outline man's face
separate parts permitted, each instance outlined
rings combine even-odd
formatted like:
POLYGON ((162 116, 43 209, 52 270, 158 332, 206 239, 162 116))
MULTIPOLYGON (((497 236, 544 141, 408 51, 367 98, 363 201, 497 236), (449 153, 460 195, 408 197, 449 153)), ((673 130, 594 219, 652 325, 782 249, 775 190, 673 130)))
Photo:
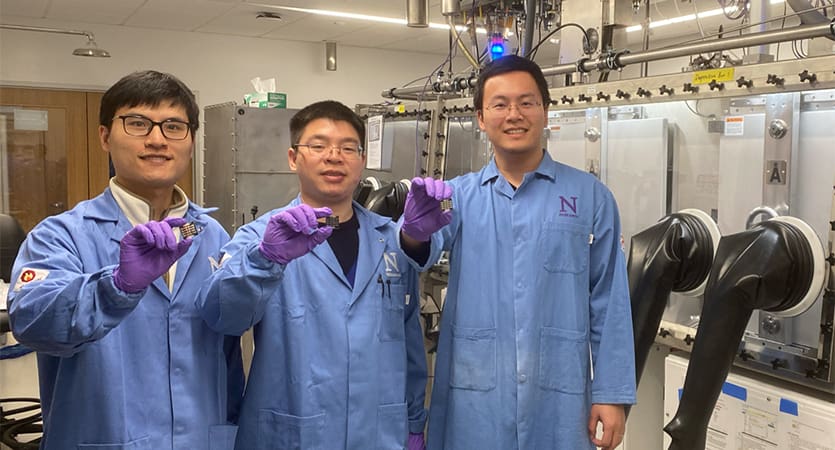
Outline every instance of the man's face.
POLYGON ((485 82, 482 110, 477 113, 480 128, 486 132, 497 153, 516 154, 541 151, 541 139, 547 119, 546 107, 542 105, 542 98, 534 78, 526 72, 514 71, 492 77, 485 82))
POLYGON ((298 150, 288 149, 288 160, 290 168, 298 173, 302 195, 306 201, 314 203, 314 206, 329 206, 344 202, 350 202, 354 191, 360 180, 365 161, 365 155, 356 154, 352 155, 345 154, 335 147, 357 148, 360 144, 358 133, 351 124, 345 121, 335 121, 330 119, 320 118, 308 123, 300 137, 298 150), (310 146, 325 146, 324 150, 317 154, 310 146))
MULTIPOLYGON (((182 106, 172 106, 170 102, 163 102, 156 107, 144 105, 117 108, 110 130, 100 125, 99 130, 102 148, 109 153, 115 170, 116 181, 130 191, 147 198, 151 198, 150 192, 173 187, 178 179, 182 177, 190 167, 190 163, 193 153, 193 137, 190 130, 184 139, 178 140, 166 138, 159 126, 153 125, 148 136, 136 136, 128 134, 126 129, 135 134, 137 129, 141 129, 142 117, 155 122, 172 121, 188 122, 187 114, 182 106), (132 116, 122 120, 119 116, 132 116)), ((168 129, 179 126, 173 122, 166 126, 166 134, 173 137, 174 133, 168 129)))

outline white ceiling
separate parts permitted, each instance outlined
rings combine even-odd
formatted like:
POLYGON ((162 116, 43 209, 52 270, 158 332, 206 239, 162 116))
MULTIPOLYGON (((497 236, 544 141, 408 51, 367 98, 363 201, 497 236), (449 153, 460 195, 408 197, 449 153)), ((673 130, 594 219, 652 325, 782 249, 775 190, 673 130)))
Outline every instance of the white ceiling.
MULTIPOLYGON (((344 45, 447 55, 449 43, 447 30, 429 28, 419 29, 398 25, 322 16, 280 9, 275 6, 322 9, 404 19, 406 8, 405 0, 161 0, 0 0, 0 23, 13 24, 16 19, 45 19, 93 25, 98 24, 263 38, 270 39, 315 42, 330 40, 344 45), (261 11, 275 12, 283 18, 279 21, 256 19, 256 14, 261 11)), ((653 21, 718 8, 717 0, 653 0, 650 8, 653 21)), ((652 39, 659 41, 683 39, 700 33, 698 25, 694 20, 652 30, 652 39)), ((721 15, 700 20, 702 28, 706 33, 714 33, 721 23, 727 28, 735 25, 721 15)), ((440 12, 440 0, 430 0, 430 22, 444 23, 440 12)), ((554 44, 545 43, 536 60, 542 64, 548 62, 549 54, 556 56, 556 46, 553 52, 548 52, 547 47, 554 44)), ((628 33, 630 46, 639 45, 641 32, 628 33)), ((772 5, 769 16, 782 14, 783 5, 772 5)), ((107 48, 107 42, 98 42, 102 47, 107 48)))

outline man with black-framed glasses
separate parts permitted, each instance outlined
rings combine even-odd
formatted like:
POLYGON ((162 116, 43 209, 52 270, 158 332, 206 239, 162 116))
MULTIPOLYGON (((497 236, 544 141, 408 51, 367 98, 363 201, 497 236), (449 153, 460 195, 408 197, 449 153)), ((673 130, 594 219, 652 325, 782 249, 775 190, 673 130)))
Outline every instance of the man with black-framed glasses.
POLYGON ((37 351, 44 431, 40 449, 116 449, 157 450, 232 449, 236 430, 234 423, 244 386, 239 339, 212 331, 196 313, 193 301, 229 236, 205 209, 192 204, 176 183, 190 168, 199 111, 194 94, 178 79, 166 73, 143 71, 124 76, 105 93, 101 101, 99 134, 101 145, 111 158, 115 174, 105 192, 65 213, 45 219, 30 232, 18 255, 13 272, 16 281, 9 296, 11 323, 16 339, 37 351))
POLYGON ((346 106, 332 100, 309 105, 294 115, 290 122, 291 146, 287 152, 290 169, 298 173, 301 195, 285 207, 274 210, 240 228, 224 250, 222 264, 198 296, 198 308, 212 329, 237 336, 254 326, 255 350, 239 422, 236 450, 261 448, 279 450, 312 449, 404 449, 423 450, 426 363, 419 317, 418 275, 397 249, 398 234, 392 221, 369 211, 351 200, 366 160, 361 144, 366 136, 364 122, 346 106))

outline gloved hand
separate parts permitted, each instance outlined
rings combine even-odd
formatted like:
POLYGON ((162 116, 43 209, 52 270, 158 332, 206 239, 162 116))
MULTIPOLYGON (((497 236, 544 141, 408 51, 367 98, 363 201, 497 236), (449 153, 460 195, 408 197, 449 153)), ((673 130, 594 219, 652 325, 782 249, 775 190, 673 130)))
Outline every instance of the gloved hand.
POLYGON ((154 221, 137 225, 125 234, 120 243, 120 256, 119 265, 113 270, 113 281, 117 288, 127 293, 137 293, 148 287, 155 280, 167 272, 174 262, 186 253, 192 242, 190 238, 184 239, 178 243, 171 227, 183 226, 187 221, 182 218, 167 218, 160 222, 154 221))
POLYGON ((259 248, 263 256, 272 262, 285 265, 294 259, 304 255, 323 242, 331 235, 333 228, 329 226, 319 228, 317 218, 328 216, 332 214, 331 208, 314 208, 305 204, 301 204, 287 209, 274 215, 270 218, 266 228, 259 248))
POLYGON ((408 236, 418 241, 425 242, 430 240, 432 234, 451 222, 452 210, 443 211, 440 207, 440 201, 452 198, 452 187, 442 181, 427 177, 428 178, 414 178, 411 183, 411 187, 407 195, 404 210, 404 220, 401 230, 408 236))
POLYGON ((425 450, 425 446, 424 437, 423 433, 409 433, 408 444, 407 446, 408 450, 425 450))

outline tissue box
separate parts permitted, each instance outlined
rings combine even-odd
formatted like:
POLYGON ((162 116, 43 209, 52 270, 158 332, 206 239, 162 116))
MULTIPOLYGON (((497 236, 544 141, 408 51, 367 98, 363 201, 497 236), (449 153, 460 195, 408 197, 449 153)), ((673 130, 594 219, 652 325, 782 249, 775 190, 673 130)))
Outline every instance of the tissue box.
POLYGON ((244 102, 247 106, 261 108, 280 108, 282 109, 286 108, 286 93, 268 92, 263 93, 256 93, 246 94, 244 97, 244 102))

